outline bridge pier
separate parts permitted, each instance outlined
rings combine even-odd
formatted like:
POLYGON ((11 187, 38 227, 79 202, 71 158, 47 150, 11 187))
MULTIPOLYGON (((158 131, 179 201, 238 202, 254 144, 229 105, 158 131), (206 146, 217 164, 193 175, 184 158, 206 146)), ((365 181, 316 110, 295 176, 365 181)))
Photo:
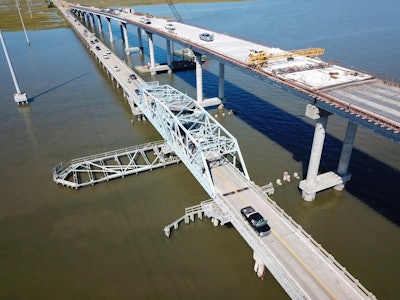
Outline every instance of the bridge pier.
POLYGON ((125 23, 121 23, 121 27, 123 35, 124 44, 125 48, 125 52, 128 56, 129 52, 130 54, 129 43, 127 31, 127 24, 125 23))
POLYGON ((102 27, 101 16, 100 15, 96 15, 98 19, 98 22, 99 32, 102 33, 102 27))
POLYGON ((253 258, 255 262, 254 268, 254 272, 258 275, 257 276, 263 280, 265 276, 266 268, 266 267, 263 262, 256 253, 257 252, 253 252, 253 258))
POLYGON ((315 127, 314 137, 311 151, 307 175, 306 179, 300 182, 300 189, 302 189, 302 198, 307 201, 311 201, 315 199, 316 192, 320 190, 318 185, 317 178, 323 147, 324 142, 327 123, 329 114, 325 110, 320 110, 315 106, 308 105, 306 111, 306 116, 317 120, 315 127))
POLYGON ((350 180, 351 176, 348 172, 348 168, 350 161, 351 156, 354 142, 358 126, 352 122, 348 121, 345 137, 343 143, 340 159, 338 165, 337 174, 342 177, 343 181, 341 184, 335 186, 334 189, 340 191, 344 189, 346 182, 350 180))
POLYGON ((196 69, 196 84, 197 98, 197 102, 202 102, 203 100, 203 90, 202 71, 202 56, 200 53, 194 52, 195 57, 196 69))
POLYGON ((90 22, 93 32, 95 28, 94 15, 95 14, 90 13, 89 16, 89 17, 90 22))
POLYGON ((111 24, 111 19, 107 17, 106 19, 107 21, 109 34, 110 38, 110 42, 113 43, 114 39, 113 41, 113 36, 111 24))
POLYGON ((319 166, 323 148, 327 123, 330 113, 313 105, 309 104, 306 110, 306 116, 311 118, 317 121, 315 127, 314 137, 306 179, 300 182, 299 187, 302 191, 302 198, 307 201, 314 201, 317 192, 333 187, 337 190, 342 190, 346 182, 350 180, 351 175, 347 173, 349 163, 357 127, 355 124, 349 122, 337 171, 335 172, 331 171, 318 175, 319 166))
POLYGON ((142 35, 141 28, 139 27, 137 27, 137 32, 138 38, 139 48, 141 52, 142 54, 143 52, 143 48, 144 50, 143 46, 142 35))
POLYGON ((224 64, 220 62, 219 65, 219 87, 218 98, 222 100, 224 97, 224 64))
POLYGON ((171 47, 171 41, 168 39, 166 39, 166 43, 167 57, 167 64, 169 67, 171 71, 172 68, 172 59, 171 54, 172 56, 171 47))
POLYGON ((156 75, 155 64, 154 46, 153 39, 153 34, 149 32, 146 32, 146 33, 148 36, 149 49, 150 59, 150 67, 151 75, 156 75))

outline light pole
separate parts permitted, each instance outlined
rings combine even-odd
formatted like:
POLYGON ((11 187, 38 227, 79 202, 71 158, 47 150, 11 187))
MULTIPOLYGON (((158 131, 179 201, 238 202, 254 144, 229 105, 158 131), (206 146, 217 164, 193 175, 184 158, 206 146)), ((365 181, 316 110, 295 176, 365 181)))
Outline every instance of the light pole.
POLYGON ((7 61, 9 66, 10 72, 12 76, 16 90, 16 92, 14 95, 14 99, 17 104, 27 104, 28 102, 27 98, 26 93, 21 93, 21 91, 18 84, 13 68, 11 61, 9 57, 8 53, 2 34, 1 29, 0 31, 0 38, 7 61))
POLYGON ((16 3, 18 11, 21 21, 23 28, 26 38, 28 45, 29 46, 30 46, 30 42, 28 37, 26 31, 22 16, 20 10, 19 5, 17 0, 16 1, 16 3))

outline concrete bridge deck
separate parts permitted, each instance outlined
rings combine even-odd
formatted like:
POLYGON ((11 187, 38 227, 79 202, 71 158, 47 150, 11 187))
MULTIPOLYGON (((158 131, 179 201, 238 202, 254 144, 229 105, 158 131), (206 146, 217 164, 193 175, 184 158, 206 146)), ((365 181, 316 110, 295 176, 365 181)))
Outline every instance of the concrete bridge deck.
POLYGON ((162 18, 153 17, 150 24, 142 23, 143 15, 122 12, 117 15, 105 12, 98 8, 75 5, 70 5, 70 9, 97 15, 102 15, 139 28, 150 34, 156 34, 190 49, 195 52, 216 59, 222 63, 239 69, 264 80, 271 81, 300 96, 310 102, 332 113, 339 115, 395 141, 400 143, 400 84, 386 81, 375 77, 369 74, 343 67, 330 62, 325 62, 321 59, 304 56, 295 56, 293 60, 287 60, 285 55, 290 52, 282 49, 261 44, 220 33, 210 30, 176 22, 171 22, 162 18), (272 60, 267 66, 259 67, 250 67, 246 61, 251 50, 264 51, 273 55, 282 55, 282 59, 272 60), (199 35, 205 32, 215 35, 214 40, 210 42, 200 40, 199 35), (172 31, 165 28, 166 23, 172 23, 176 29, 172 31), (358 97, 361 90, 364 96, 358 97))

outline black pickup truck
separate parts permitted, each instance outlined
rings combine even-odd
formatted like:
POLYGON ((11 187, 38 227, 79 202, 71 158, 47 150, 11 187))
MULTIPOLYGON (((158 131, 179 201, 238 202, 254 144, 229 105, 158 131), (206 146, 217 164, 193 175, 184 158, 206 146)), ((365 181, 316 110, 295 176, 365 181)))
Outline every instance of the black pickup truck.
POLYGON ((256 212, 252 206, 248 206, 241 209, 241 213, 247 221, 249 223, 259 236, 266 236, 270 234, 271 230, 270 226, 267 223, 267 222, 260 213, 256 212))

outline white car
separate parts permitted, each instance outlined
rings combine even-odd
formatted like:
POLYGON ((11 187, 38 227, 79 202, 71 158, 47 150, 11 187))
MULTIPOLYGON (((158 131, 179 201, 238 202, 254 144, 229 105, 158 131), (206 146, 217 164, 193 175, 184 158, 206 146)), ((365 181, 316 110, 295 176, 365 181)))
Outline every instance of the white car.
POLYGON ((173 24, 169 23, 168 22, 165 26, 165 29, 170 30, 175 30, 175 28, 173 24))
POLYGON ((119 67, 115 65, 114 68, 115 73, 116 72, 120 71, 120 68, 119 67))
POLYGON ((111 54, 111 52, 108 48, 105 52, 107 53, 105 54, 111 54))
POLYGON ((204 41, 212 42, 214 39, 214 35, 209 33, 203 33, 199 35, 199 38, 204 41))
POLYGON ((103 54, 103 58, 105 59, 109 59, 111 57, 107 54, 103 54))

